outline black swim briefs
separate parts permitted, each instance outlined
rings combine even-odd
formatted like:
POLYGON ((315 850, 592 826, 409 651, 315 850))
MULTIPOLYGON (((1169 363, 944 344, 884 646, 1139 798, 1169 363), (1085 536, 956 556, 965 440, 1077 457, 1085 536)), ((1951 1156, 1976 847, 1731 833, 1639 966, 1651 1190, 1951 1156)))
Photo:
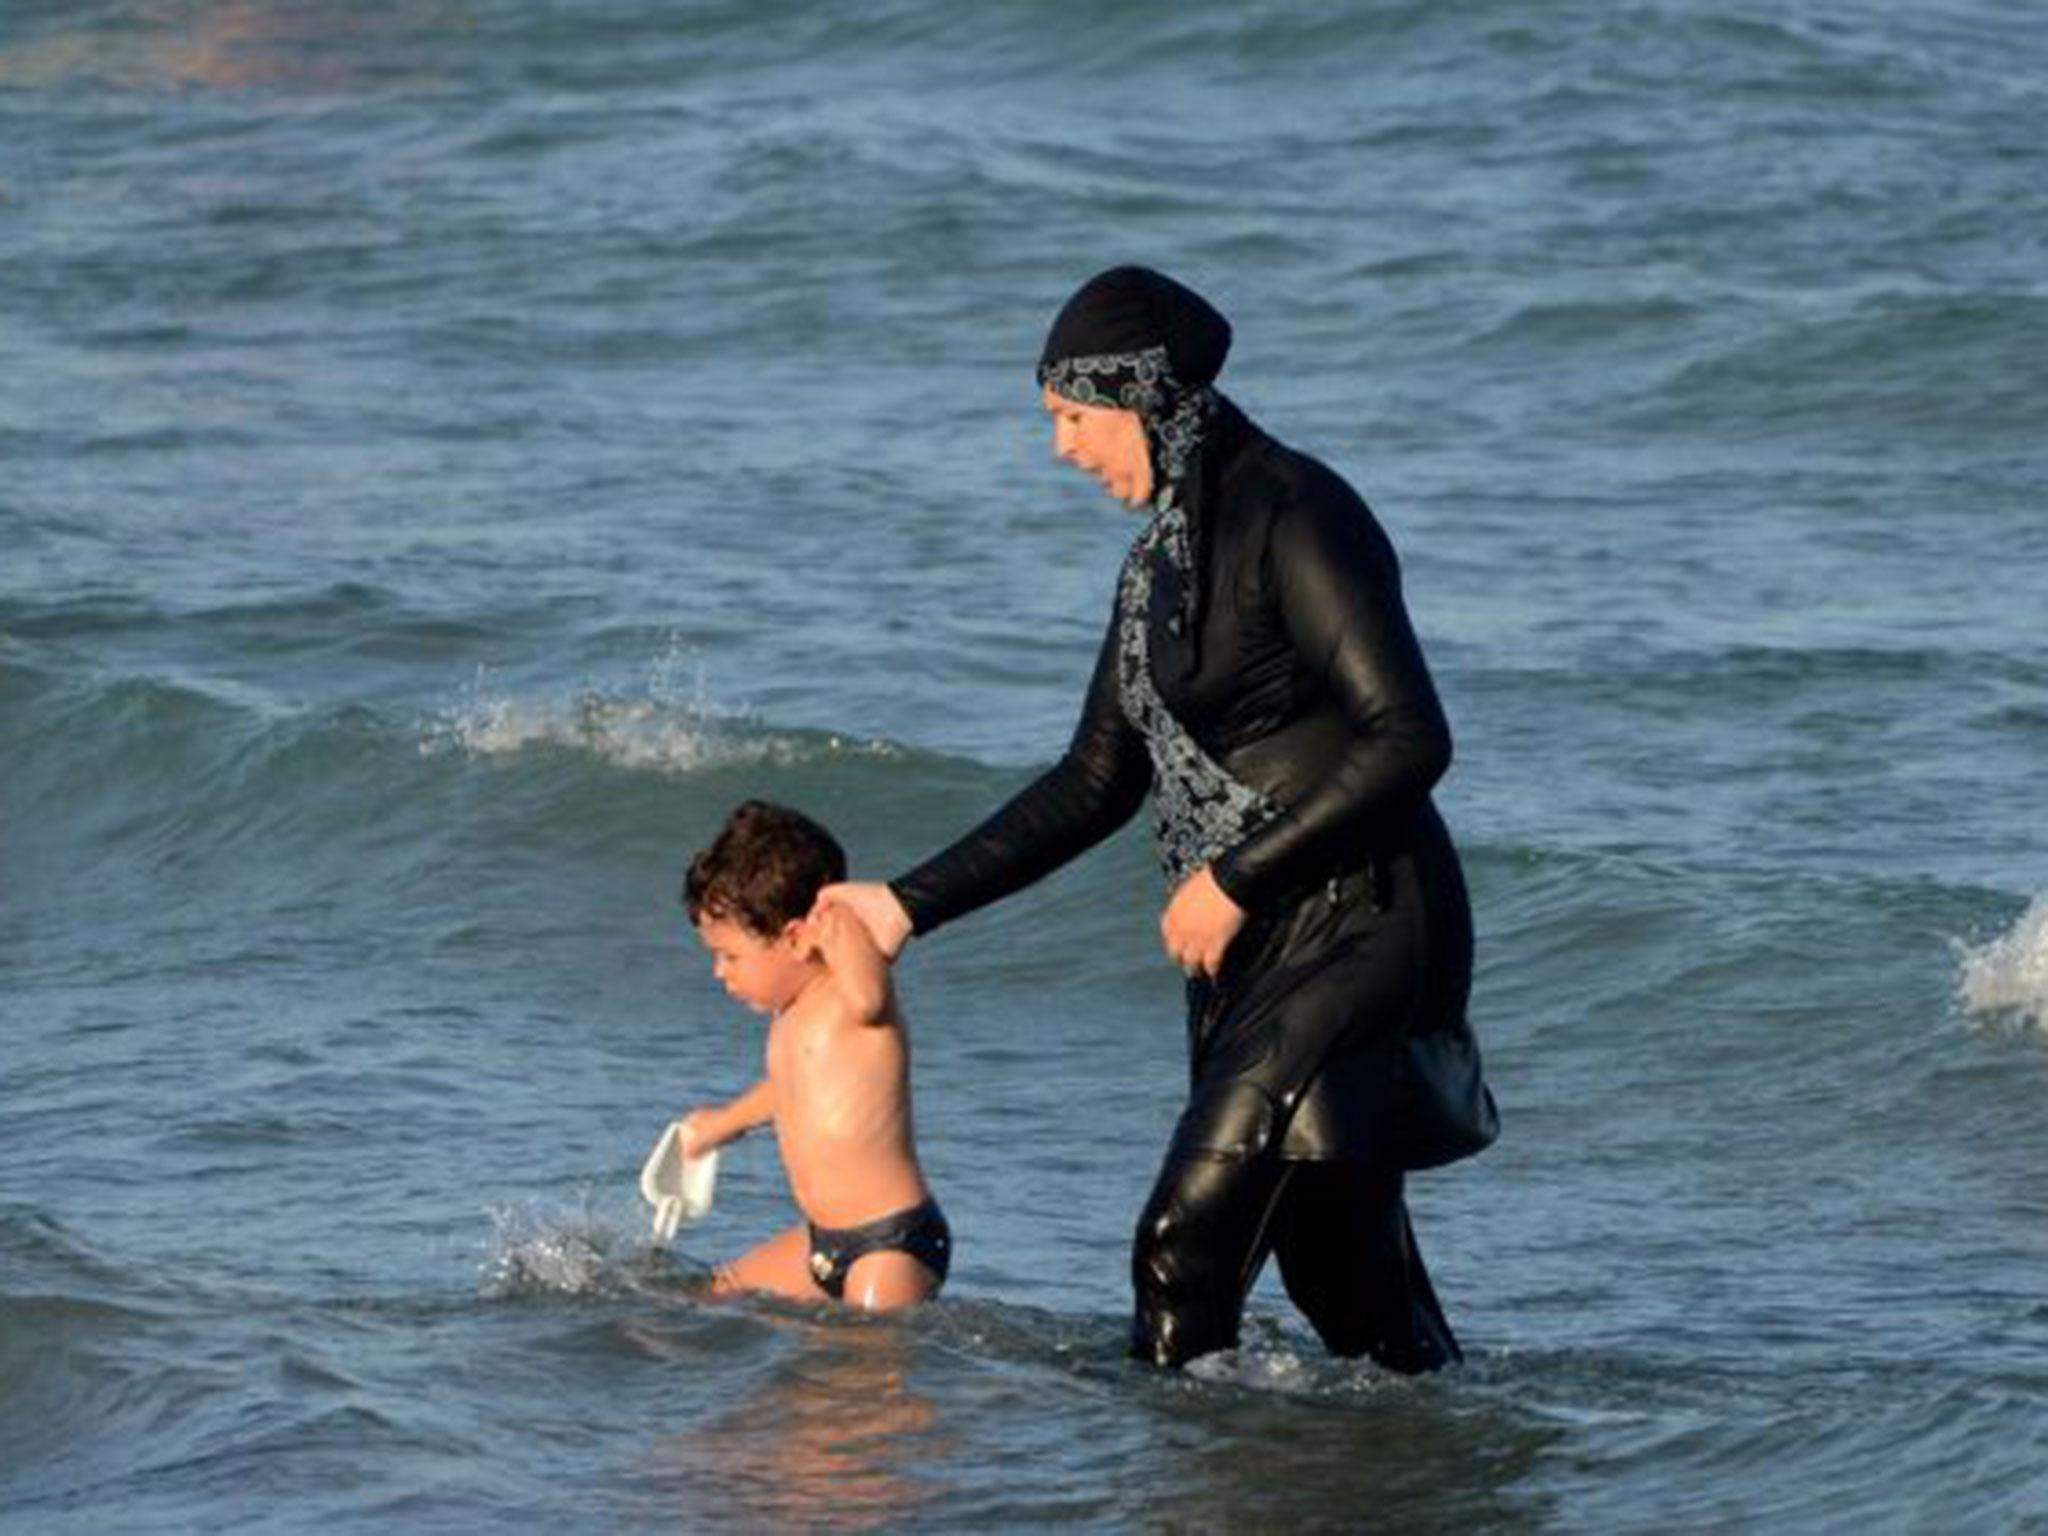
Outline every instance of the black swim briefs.
POLYGON ((853 1228, 831 1229, 810 1224, 810 1270, 818 1285, 835 1300, 842 1299, 848 1272, 855 1261, 871 1252, 902 1251, 929 1269, 940 1284, 947 1278, 951 1245, 949 1225, 936 1201, 928 1198, 919 1205, 853 1228))

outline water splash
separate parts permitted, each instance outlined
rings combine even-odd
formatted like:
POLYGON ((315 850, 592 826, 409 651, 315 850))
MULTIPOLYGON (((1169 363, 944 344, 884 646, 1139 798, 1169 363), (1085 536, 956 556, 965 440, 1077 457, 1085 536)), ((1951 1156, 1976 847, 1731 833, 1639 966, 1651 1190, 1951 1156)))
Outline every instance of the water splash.
POLYGON ((753 710, 714 699, 700 662, 684 683, 685 657, 674 642, 651 664, 644 690, 622 695, 586 689, 567 696, 520 697, 501 688, 483 666, 458 700, 428 723, 419 745, 423 756, 456 750, 472 757, 510 756, 538 746, 581 751, 619 768, 682 775, 723 767, 763 764, 783 766, 837 756, 892 756, 897 749, 879 739, 855 740, 833 734, 778 731, 765 727, 753 710))
POLYGON ((493 1234, 480 1268, 480 1291, 487 1299, 500 1300, 542 1295, 603 1296, 625 1289, 625 1264, 637 1249, 645 1249, 585 1209, 572 1212, 546 1211, 531 1205, 490 1207, 493 1234))
POLYGON ((2036 898, 2008 933, 1981 946, 1962 950, 1959 989, 1965 1011, 1975 1017, 2009 1013, 2035 1028, 2048 1029, 2048 894, 2036 898))
POLYGON ((1190 1380, 1214 1386, 1289 1397, 1325 1399, 1366 1396, 1401 1386, 1404 1379, 1391 1375, 1369 1362, 1331 1357, 1312 1344, 1305 1345, 1275 1318, 1254 1314, 1244 1318, 1244 1341, 1236 1348, 1201 1356, 1189 1362, 1184 1371, 1190 1380))

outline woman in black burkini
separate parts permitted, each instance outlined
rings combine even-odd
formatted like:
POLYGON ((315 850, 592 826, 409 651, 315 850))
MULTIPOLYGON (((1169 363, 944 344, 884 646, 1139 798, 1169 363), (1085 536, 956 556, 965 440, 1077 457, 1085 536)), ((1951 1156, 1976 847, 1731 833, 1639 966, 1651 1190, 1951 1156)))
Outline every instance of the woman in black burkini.
POLYGON ((1167 952, 1186 972, 1192 1091, 1135 1234, 1133 1354, 1166 1366, 1236 1343, 1244 1298, 1269 1253, 1277 1256, 1286 1289, 1332 1351, 1414 1373, 1461 1357, 1416 1247, 1403 1196, 1403 1173, 1468 1155, 1491 1142, 1498 1126, 1465 1015, 1472 955, 1470 911, 1457 857, 1429 794, 1451 757, 1448 729, 1403 606, 1394 552, 1367 508, 1338 475, 1267 436, 1212 387, 1230 343, 1230 325, 1200 296, 1157 272, 1125 266, 1084 283, 1054 320, 1038 370, 1059 453, 1150 519, 1130 552, 1076 733, 1061 760, 966 837, 887 885, 835 886, 824 895, 856 908, 886 951, 1033 882, 1116 831, 1151 793, 1170 896, 1160 927, 1167 952))

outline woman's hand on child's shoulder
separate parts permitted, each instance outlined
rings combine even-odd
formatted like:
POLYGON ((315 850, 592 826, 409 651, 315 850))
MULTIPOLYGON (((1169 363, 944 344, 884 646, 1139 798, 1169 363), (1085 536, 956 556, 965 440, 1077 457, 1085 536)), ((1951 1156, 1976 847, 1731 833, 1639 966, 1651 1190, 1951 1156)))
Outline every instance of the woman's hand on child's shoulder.
POLYGON ((848 913, 859 920, 870 940, 886 960, 894 961, 911 936, 912 921, 900 901, 887 884, 873 882, 830 884, 820 890, 811 912, 813 920, 821 919, 825 913, 835 910, 848 913))
POLYGON ((878 947, 863 920, 843 906, 827 906, 813 910, 809 936, 816 947, 846 1008, 858 1021, 871 1023, 883 1020, 889 1012, 890 989, 887 957, 878 947))
POLYGON ((814 908, 810 920, 812 937, 828 965, 850 959, 880 955, 880 949, 864 921, 845 905, 823 905, 814 908))

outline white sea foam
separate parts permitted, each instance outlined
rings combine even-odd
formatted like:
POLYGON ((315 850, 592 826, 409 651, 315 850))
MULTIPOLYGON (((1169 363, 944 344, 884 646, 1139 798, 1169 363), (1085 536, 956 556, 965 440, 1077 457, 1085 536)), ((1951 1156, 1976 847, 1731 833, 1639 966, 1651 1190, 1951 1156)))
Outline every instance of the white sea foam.
POLYGON ((1270 1391, 1301 1391, 1309 1380, 1302 1356, 1290 1349, 1243 1348, 1216 1352, 1195 1358, 1186 1367, 1189 1377, 1206 1382, 1270 1391))
POLYGON ((2037 897, 2006 934, 1981 946, 1962 949, 1959 992, 1966 1012, 1975 1016, 2010 1014, 2037 1028, 2048 1029, 2048 895, 2037 897))
POLYGON ((1289 1397, 1323 1399, 1368 1396, 1399 1387, 1405 1379, 1388 1373, 1369 1362, 1308 1356, 1290 1347, 1251 1345, 1198 1357, 1187 1364, 1185 1373, 1191 1380, 1209 1385, 1289 1397))
POLYGON ((719 767, 763 763, 782 765, 839 755, 886 756, 894 751, 887 742, 773 730, 764 726, 752 710, 714 700, 699 667, 687 689, 678 682, 681 661, 673 649, 654 663, 644 691, 618 696, 587 689, 568 695, 521 696, 507 691, 482 667, 457 701, 427 724, 419 745, 424 755, 456 750, 472 757, 508 757, 538 746, 583 751, 611 765, 634 770, 686 774, 719 767))
POLYGON ((1370 1362, 1331 1357, 1311 1340, 1303 1340, 1298 1329, 1266 1314, 1252 1313, 1244 1319, 1244 1339, 1238 1347, 1197 1357, 1185 1366, 1188 1379, 1206 1384, 1292 1397, 1327 1398, 1374 1394, 1402 1382, 1370 1362))

